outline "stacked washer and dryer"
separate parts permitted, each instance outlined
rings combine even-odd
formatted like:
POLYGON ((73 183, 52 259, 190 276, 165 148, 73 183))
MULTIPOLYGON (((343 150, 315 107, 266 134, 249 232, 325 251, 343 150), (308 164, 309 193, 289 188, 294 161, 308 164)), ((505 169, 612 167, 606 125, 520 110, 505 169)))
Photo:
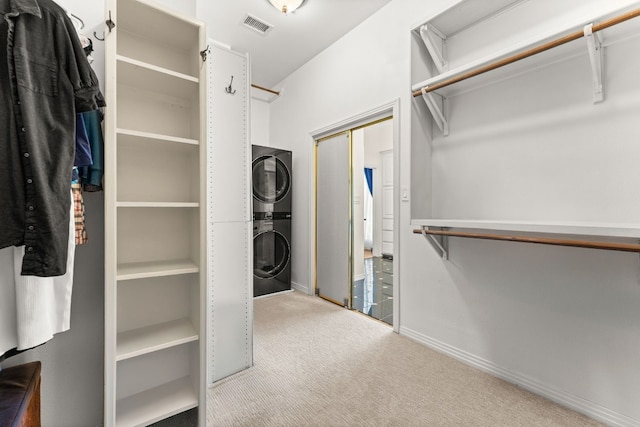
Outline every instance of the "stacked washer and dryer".
POLYGON ((292 155, 291 151, 269 147, 252 145, 253 159, 252 163, 253 205, 254 297, 291 289, 291 208, 292 204, 291 177, 292 155))

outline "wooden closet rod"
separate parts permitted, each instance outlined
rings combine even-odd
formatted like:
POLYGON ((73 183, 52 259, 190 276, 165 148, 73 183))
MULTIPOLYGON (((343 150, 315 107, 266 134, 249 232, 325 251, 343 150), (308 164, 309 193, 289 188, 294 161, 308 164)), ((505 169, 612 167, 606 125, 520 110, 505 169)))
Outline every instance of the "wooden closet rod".
MULTIPOLYGON (((448 79, 425 88, 426 92, 434 91, 470 78, 507 65, 537 54, 578 39, 584 36, 584 31, 580 30, 575 32, 525 51, 465 73, 448 79)), ((592 31, 594 33, 634 18, 640 16, 640 8, 602 22, 599 24, 593 24, 592 31)), ((414 97, 420 96, 422 93, 421 89, 412 93, 414 97)))
POLYGON ((479 233, 459 232, 444 230, 430 230, 414 229, 412 233, 419 234, 426 234, 431 235, 493 240, 516 242, 533 243, 560 246, 565 246, 609 250, 629 252, 636 252, 640 253, 640 245, 636 244, 631 244, 607 242, 601 242, 574 240, 570 240, 553 238, 537 237, 501 235, 479 233))
POLYGON ((254 84, 252 82, 251 87, 265 91, 279 96, 280 94, 280 92, 254 84))

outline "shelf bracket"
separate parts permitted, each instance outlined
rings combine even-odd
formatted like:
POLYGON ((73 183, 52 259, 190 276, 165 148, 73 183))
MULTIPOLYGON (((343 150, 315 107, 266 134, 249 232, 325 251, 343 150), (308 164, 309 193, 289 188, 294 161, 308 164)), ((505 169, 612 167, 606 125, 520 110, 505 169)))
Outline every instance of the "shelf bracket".
POLYGON ((421 89, 423 98, 433 117, 436 124, 446 137, 449 133, 449 127, 448 122, 445 117, 443 113, 443 108, 441 108, 439 104, 442 104, 444 107, 444 99, 439 103, 434 97, 432 92, 427 92, 427 86, 421 89))
POLYGON ((428 226, 424 226, 422 229, 422 234, 425 238, 431 245, 435 251, 439 254, 443 260, 448 260, 448 236, 441 236, 443 235, 438 236, 424 233, 426 230, 430 230, 428 226))
POLYGON ((599 34, 593 32, 593 24, 588 24, 583 29, 585 38, 587 42, 587 46, 590 60, 593 80, 593 87, 594 93, 593 102, 598 103, 604 101, 603 76, 603 52, 602 43, 599 34))
POLYGON ((419 32, 424 44, 426 47, 437 69, 440 74, 448 70, 448 62, 445 57, 444 50, 444 44, 446 37, 432 25, 425 24, 420 27, 419 32))

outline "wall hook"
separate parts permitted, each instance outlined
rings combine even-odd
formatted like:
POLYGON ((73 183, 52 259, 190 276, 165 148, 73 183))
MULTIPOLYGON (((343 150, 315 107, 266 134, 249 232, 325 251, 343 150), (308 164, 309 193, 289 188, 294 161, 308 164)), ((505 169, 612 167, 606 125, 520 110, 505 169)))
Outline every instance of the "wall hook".
POLYGON ((110 33, 112 30, 116 25, 114 21, 112 20, 111 15, 111 11, 109 11, 109 18, 106 22, 107 27, 108 25, 109 31, 110 33))
POLYGON ((232 86, 233 80, 233 76, 231 76, 231 80, 229 86, 224 88, 226 92, 228 94, 234 95, 236 92, 236 90, 233 90, 232 86))
MULTIPOLYGON (((109 11, 109 18, 105 22, 109 30, 109 33, 111 33, 112 29, 116 26, 115 22, 111 19, 111 11, 109 11)), ((103 31, 103 36, 101 39, 94 30, 93 34, 96 39, 100 41, 104 41, 106 37, 105 31, 104 33, 103 31)))
POLYGON ((70 12, 68 12, 68 14, 69 16, 77 21, 80 29, 84 29, 85 28, 85 24, 83 20, 81 18, 74 14, 70 12))
POLYGON ((208 53, 210 53, 210 47, 208 44, 207 46, 204 50, 200 51, 200 54, 203 62, 206 62, 208 53))

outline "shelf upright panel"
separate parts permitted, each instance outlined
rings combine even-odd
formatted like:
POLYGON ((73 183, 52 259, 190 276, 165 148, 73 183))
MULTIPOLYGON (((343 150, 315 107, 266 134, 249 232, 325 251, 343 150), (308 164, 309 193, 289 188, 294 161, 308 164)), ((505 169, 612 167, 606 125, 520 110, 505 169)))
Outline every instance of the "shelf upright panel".
MULTIPOLYGON (((117 349, 117 293, 117 177, 117 129, 116 112, 118 108, 117 89, 117 35, 120 27, 109 28, 105 24, 105 95, 107 103, 104 119, 105 155, 104 159, 106 170, 104 177, 105 209, 105 314, 104 387, 104 423, 106 427, 116 426, 117 374, 117 363, 116 359, 117 349)), ((118 0, 106 0, 105 5, 105 19, 117 19, 118 13, 118 0)))

